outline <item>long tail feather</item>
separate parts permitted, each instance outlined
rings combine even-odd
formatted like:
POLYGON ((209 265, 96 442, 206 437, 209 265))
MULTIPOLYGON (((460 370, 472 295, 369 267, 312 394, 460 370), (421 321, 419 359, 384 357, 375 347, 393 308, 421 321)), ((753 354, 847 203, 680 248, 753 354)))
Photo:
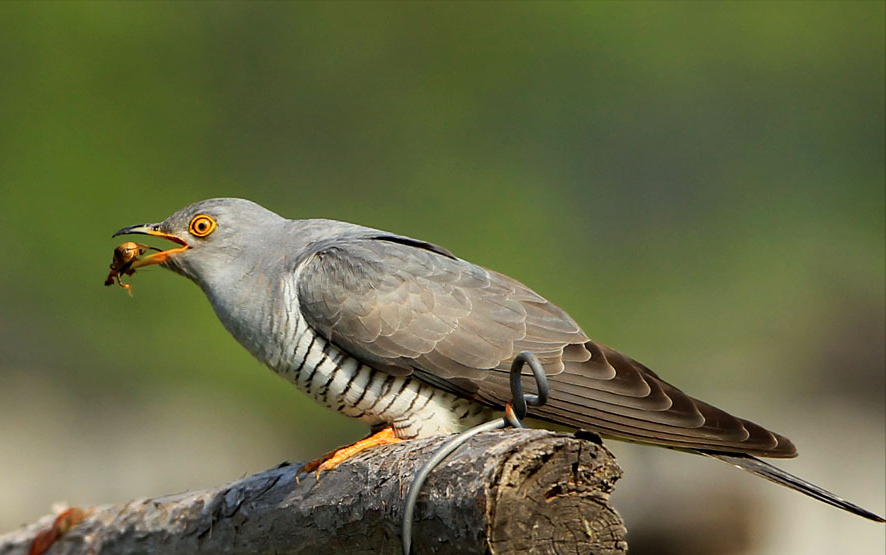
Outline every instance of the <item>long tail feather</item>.
POLYGON ((875 522, 886 522, 886 519, 871 512, 813 484, 752 456, 744 454, 720 453, 700 450, 699 453, 721 460, 753 474, 802 493, 813 498, 875 522))

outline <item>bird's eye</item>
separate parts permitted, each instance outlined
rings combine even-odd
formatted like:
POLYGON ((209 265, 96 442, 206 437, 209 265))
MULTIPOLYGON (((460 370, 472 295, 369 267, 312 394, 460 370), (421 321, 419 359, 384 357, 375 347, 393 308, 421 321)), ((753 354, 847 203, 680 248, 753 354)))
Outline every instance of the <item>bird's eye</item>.
POLYGON ((193 217, 189 225, 189 232, 196 237, 205 237, 212 233, 216 229, 217 225, 216 221, 210 216, 203 214, 199 214, 193 217))

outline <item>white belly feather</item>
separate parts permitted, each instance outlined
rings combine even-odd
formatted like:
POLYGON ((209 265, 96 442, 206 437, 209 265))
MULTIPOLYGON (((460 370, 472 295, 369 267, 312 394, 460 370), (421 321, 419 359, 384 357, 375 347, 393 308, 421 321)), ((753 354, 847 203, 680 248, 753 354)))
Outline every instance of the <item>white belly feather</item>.
POLYGON ((356 418, 374 427, 393 426, 397 436, 403 438, 423 437, 457 432, 491 418, 492 410, 455 395, 433 387, 410 376, 400 377, 384 373, 354 359, 315 333, 301 315, 294 283, 286 282, 282 287, 286 317, 270 325, 268 332, 274 336, 274 342, 261 341, 264 346, 273 345, 270 349, 256 352, 248 345, 244 345, 276 372, 321 404, 346 415, 356 418))

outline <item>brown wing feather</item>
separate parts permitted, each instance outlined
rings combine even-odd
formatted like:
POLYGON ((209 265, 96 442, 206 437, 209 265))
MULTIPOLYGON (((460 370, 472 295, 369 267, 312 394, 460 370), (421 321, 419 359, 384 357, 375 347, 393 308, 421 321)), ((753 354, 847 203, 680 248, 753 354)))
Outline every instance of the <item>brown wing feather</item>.
POLYGON ((606 346, 589 340, 568 314, 514 279, 449 256, 448 252, 419 242, 352 239, 326 245, 307 259, 300 271, 298 285, 301 308, 311 326, 351 355, 379 369, 398 375, 411 374, 436 386, 499 408, 510 399, 507 371, 512 360, 521 350, 536 353, 550 378, 551 396, 547 404, 534 410, 533 415, 558 423, 589 428, 604 434, 668 446, 784 457, 796 456, 796 450, 788 439, 688 396, 639 363, 606 346))
MULTIPOLYGON (((593 429, 604 434, 640 441, 688 448, 738 452, 775 457, 796 457, 796 449, 788 439, 689 396, 659 378, 639 363, 605 346, 589 341, 585 346, 606 357, 606 361, 615 368, 623 387, 622 394, 600 388, 600 380, 591 377, 583 371, 584 364, 567 364, 564 372, 549 377, 551 395, 547 405, 533 409, 533 414, 541 418, 561 423, 593 429), (636 396, 636 392, 645 389, 642 384, 649 388, 649 395, 636 396)), ((510 398, 504 367, 487 378, 488 385, 479 388, 488 403, 501 404, 510 398)))

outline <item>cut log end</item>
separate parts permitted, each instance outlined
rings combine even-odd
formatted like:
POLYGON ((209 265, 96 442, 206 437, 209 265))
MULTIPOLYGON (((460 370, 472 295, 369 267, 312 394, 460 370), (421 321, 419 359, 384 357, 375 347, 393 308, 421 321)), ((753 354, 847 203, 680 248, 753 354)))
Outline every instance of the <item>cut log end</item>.
POLYGON ((614 554, 627 552, 626 531, 619 516, 608 504, 608 499, 622 473, 610 453, 597 445, 579 441, 533 443, 514 454, 503 466, 497 485, 496 500, 489 521, 490 529, 489 538, 492 552, 499 554, 514 554, 531 552, 569 554, 614 554))

